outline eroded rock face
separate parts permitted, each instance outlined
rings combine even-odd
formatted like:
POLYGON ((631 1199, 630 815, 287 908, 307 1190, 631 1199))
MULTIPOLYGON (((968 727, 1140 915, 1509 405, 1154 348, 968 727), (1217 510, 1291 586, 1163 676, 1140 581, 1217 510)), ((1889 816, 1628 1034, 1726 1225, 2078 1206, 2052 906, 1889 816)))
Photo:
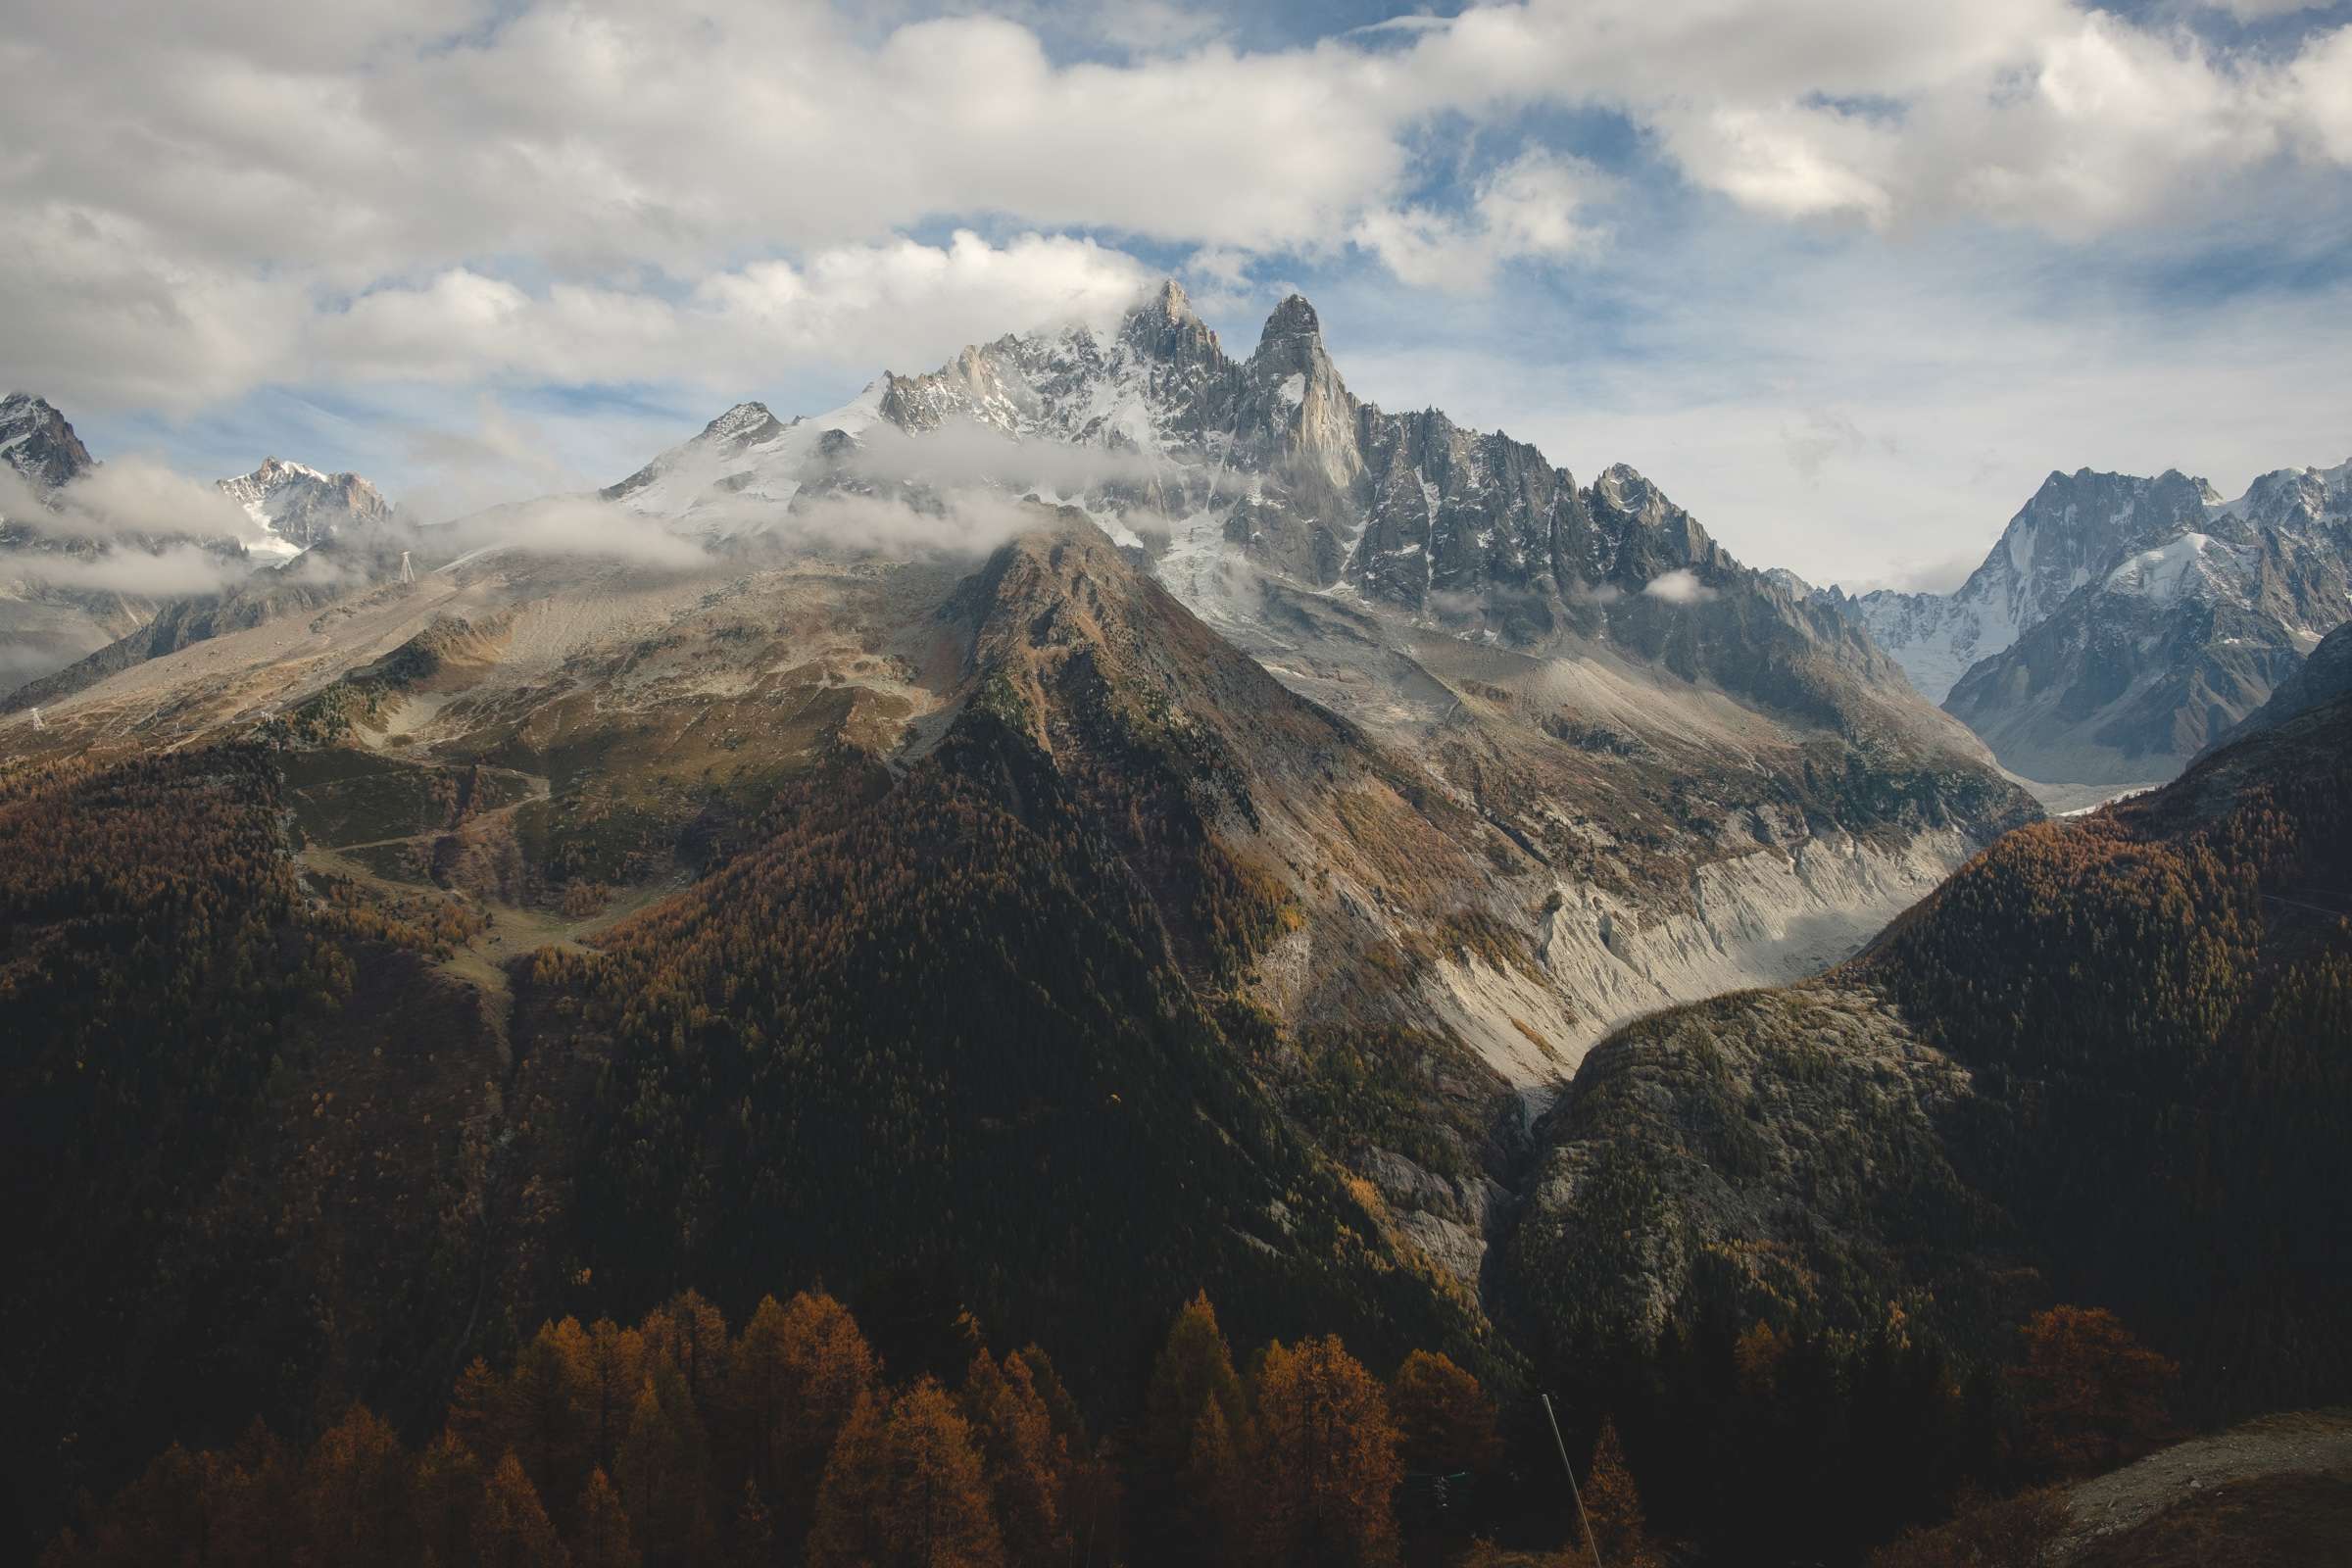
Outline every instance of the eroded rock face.
MULTIPOLYGON (((1542 1326, 1554 1354, 1609 1348, 1640 1353, 1686 1299, 1704 1257, 1760 1290, 1783 1289, 1830 1313, 1857 1319, 1875 1305, 1870 1292, 1905 1275, 1895 1242, 1924 1187, 1953 1199, 1960 1188, 1941 1147, 1935 1111, 1971 1092, 1969 1072, 1921 1040, 1882 993, 1867 985, 1820 983, 1690 1005, 1634 1023, 1592 1053, 1571 1096, 1536 1129, 1540 1148, 1504 1264, 1519 1305, 1542 1326)), ((1936 1239, 1945 1256, 1957 1257, 1983 1239, 1974 1232, 1936 1239)))
POLYGON ((2210 1375, 2214 1399, 2258 1408, 2352 1378, 2336 1339, 2303 1327, 2333 1320, 2351 1284, 2339 1250, 2312 1240, 2341 1225, 2343 1150, 2328 1111, 2311 1108, 2316 1061, 2332 1059, 2344 1028, 2341 982, 2352 949, 2343 918, 2352 697, 2336 696, 2202 759, 2173 784, 2081 819, 2036 824, 2005 838, 1943 882, 1857 959, 1793 986, 1735 993, 1645 1016, 1609 1035, 1532 1134, 1537 1151, 1498 1261, 1500 1298, 1559 1365, 1644 1349, 1668 1321, 1753 1323, 1788 1309, 1829 1325, 1867 1330, 1894 1303, 1950 1343, 1997 1353, 2020 1317, 2057 1300, 2101 1300, 2161 1344, 2245 1347, 2210 1375))

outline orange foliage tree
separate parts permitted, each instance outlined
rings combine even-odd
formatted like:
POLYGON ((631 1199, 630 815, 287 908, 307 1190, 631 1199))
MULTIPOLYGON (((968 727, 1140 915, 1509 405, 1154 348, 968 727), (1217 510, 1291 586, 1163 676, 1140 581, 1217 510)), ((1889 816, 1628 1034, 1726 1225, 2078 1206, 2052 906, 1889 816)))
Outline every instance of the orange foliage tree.
POLYGON ((811 1568, 999 1568, 1005 1562, 1003 1540, 991 1511, 987 1479, 968 1425, 938 1382, 925 1378, 888 1403, 870 1395, 861 1397, 838 1443, 819 1495, 808 1555, 811 1568))
POLYGON ((2140 1344, 2109 1310, 2063 1304, 2036 1315, 2022 1329, 2023 1358, 2007 1373, 2022 1404, 2034 1460, 2058 1475, 2080 1475, 2111 1467, 2159 1446, 2170 1433, 2168 1403, 2179 1373, 2174 1363, 2140 1344))
POLYGON ((1490 1469, 1498 1461, 1501 1447, 1494 1403, 1474 1377, 1444 1354, 1415 1350, 1408 1355, 1392 1381, 1389 1396, 1391 1410, 1399 1434, 1401 1461, 1408 1470, 1442 1475, 1490 1469))
POLYGON ((1394 1496, 1402 1475, 1396 1432, 1380 1386, 1333 1335, 1292 1347, 1269 1345, 1255 1371, 1252 1392, 1255 1438, 1253 1475, 1260 1554, 1269 1562, 1353 1565, 1394 1563, 1398 1551, 1394 1496))

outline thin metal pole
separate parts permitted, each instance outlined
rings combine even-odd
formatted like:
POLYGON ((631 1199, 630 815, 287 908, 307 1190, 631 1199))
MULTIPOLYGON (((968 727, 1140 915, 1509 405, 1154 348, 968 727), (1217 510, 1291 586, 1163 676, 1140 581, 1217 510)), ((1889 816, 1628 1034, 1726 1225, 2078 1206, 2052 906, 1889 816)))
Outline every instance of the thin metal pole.
POLYGON ((1544 1394, 1540 1396, 1576 1503, 1587 1545, 1592 1559, 1593 1568, 1602 1568, 1599 1550, 1581 1497, 1581 1491, 1578 1487, 1549 1396, 1544 1394))

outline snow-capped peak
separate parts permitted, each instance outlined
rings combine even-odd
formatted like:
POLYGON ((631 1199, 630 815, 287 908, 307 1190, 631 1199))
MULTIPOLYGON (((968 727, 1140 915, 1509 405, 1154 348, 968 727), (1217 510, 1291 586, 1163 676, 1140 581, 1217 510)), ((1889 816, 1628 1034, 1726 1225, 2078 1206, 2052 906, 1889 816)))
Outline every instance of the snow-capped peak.
POLYGON ((91 469, 96 464, 61 413, 42 397, 19 391, 0 399, 0 460, 39 490, 52 492, 91 469))
POLYGON ((2192 531, 2127 559, 2104 578, 2106 588, 2113 592, 2168 602, 2182 597, 2198 582, 2210 579, 2212 568, 2205 558, 2218 550, 2226 559, 2230 551, 2208 534, 2192 531))
POLYGON ((635 473, 603 491, 603 498, 684 534, 726 539, 759 532, 787 513, 806 480, 805 466, 824 449, 828 439, 853 439, 878 418, 891 377, 871 381, 857 398, 828 414, 778 420, 763 404, 748 400, 729 409, 693 437, 658 455, 635 473))
POLYGON ((302 464, 270 456, 250 473, 217 481, 217 488, 241 505, 256 526, 257 536, 244 542, 255 554, 286 561, 349 526, 375 524, 389 515, 390 507, 372 484, 353 472, 328 473, 302 464))

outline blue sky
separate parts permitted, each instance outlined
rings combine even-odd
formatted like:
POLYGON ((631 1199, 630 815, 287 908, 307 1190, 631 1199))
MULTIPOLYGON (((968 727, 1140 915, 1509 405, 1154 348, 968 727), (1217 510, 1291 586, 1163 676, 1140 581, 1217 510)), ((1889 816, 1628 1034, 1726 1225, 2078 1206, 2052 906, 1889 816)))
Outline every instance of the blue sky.
POLYGON ((1905 8, 1854 0, 1540 0, 1414 15, 1365 4, 860 7, 741 1, 354 0, 322 16, 285 0, 157 4, 142 22, 51 8, 24 24, 0 73, 1 217, 17 239, 0 265, 0 376, 58 400, 100 455, 146 454, 202 478, 246 469, 268 453, 364 472, 430 515, 615 478, 740 397, 802 413, 836 407, 881 368, 927 369, 967 340, 1114 310, 1147 278, 1177 274, 1237 353, 1283 291, 1306 291, 1354 391, 1531 439, 1579 475, 1630 461, 1749 561, 1846 582, 1948 583, 2051 468, 2188 469, 2233 493, 2258 471, 2352 455, 2352 9, 2262 0, 2091 8, 2061 0, 1905 8))

